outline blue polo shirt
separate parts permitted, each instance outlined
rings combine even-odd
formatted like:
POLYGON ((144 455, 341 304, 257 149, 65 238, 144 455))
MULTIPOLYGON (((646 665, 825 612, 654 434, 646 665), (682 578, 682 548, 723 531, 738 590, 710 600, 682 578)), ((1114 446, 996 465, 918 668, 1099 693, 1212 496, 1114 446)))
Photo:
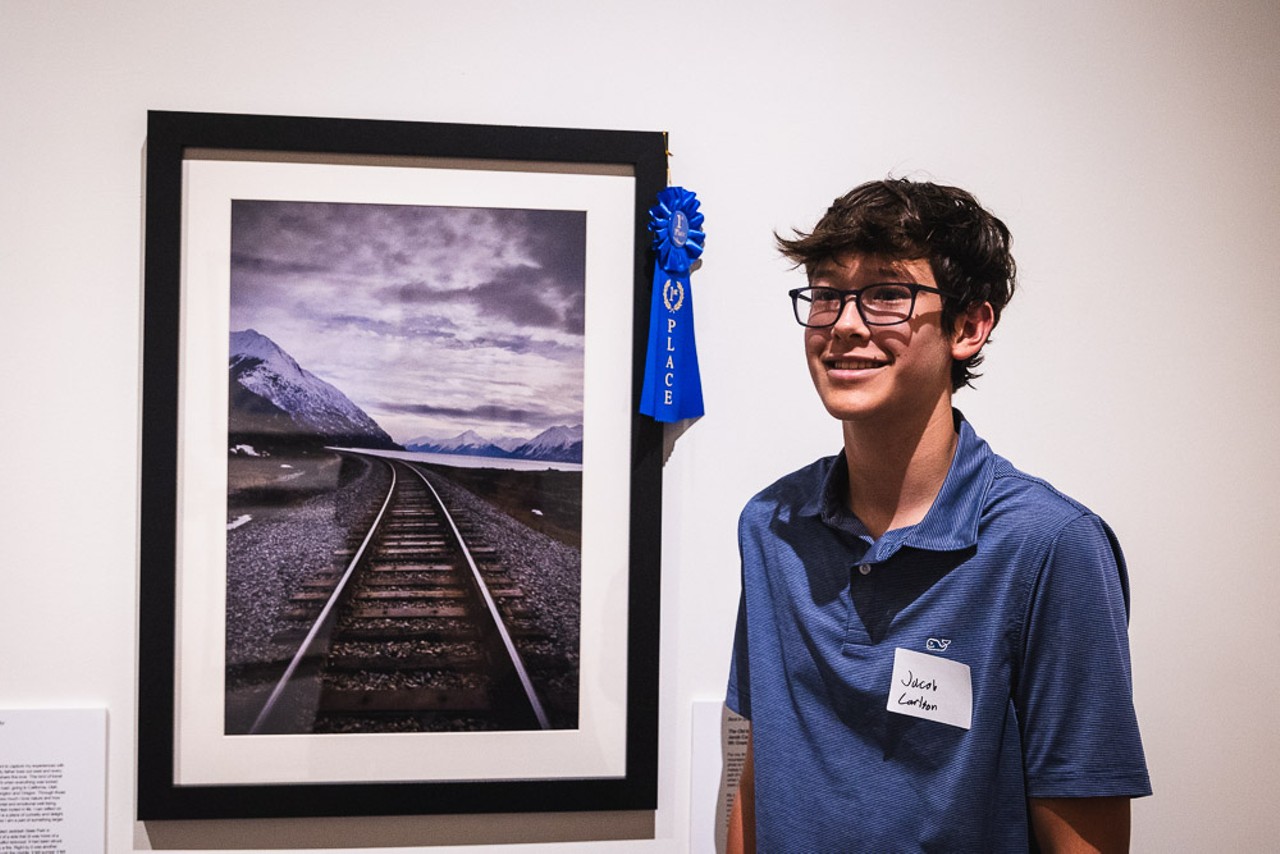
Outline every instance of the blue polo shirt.
POLYGON ((1026 798, 1147 795, 1150 787, 1133 706, 1127 632, 1128 586, 1123 557, 1113 534, 1099 516, 994 454, 957 412, 959 443, 948 477, 923 521, 873 539, 846 505, 847 473, 843 455, 828 457, 783 478, 751 499, 740 517, 743 590, 727 696, 728 707, 752 720, 756 783, 757 839, 761 852, 1025 852, 1030 846, 1026 798), (972 697, 969 728, 888 710, 897 649, 967 664, 972 697))

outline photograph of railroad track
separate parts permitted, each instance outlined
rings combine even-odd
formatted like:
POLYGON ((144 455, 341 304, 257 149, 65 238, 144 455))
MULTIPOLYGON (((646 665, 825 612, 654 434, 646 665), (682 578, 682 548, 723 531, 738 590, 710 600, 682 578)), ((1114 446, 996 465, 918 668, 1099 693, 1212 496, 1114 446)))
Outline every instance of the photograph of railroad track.
POLYGON ((637 410, 652 272, 646 214, 666 174, 662 133, 156 111, 148 114, 138 703, 139 816, 154 819, 652 808, 656 798, 663 432, 637 410))
POLYGON ((577 728, 579 721, 586 213, 577 211, 237 199, 232 202, 228 374, 225 666, 225 731, 227 735, 499 731, 577 728))

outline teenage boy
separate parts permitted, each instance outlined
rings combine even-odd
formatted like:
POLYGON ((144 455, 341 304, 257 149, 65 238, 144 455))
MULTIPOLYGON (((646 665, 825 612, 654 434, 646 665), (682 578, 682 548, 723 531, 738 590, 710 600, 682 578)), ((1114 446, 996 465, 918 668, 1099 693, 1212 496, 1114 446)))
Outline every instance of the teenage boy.
POLYGON ((730 828, 730 851, 797 852, 963 852, 1127 850, 1130 798, 1151 793, 1133 707, 1127 634, 1128 584, 1122 553, 1109 527, 1091 511, 995 455, 952 404, 952 394, 973 379, 984 346, 1015 286, 1008 229, 964 190, 921 182, 890 180, 863 184, 836 201, 811 233, 778 240, 783 254, 806 270, 809 285, 790 292, 817 395, 843 430, 843 451, 776 481, 747 504, 739 524, 743 587, 727 699, 728 707, 752 720, 752 741, 730 828))

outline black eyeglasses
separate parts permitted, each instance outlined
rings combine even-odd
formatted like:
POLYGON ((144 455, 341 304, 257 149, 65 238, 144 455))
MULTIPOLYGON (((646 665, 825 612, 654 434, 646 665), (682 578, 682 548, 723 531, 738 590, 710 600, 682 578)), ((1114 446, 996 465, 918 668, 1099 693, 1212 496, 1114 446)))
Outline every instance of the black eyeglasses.
POLYGON ((925 292, 948 296, 945 292, 933 287, 911 282, 897 283, 879 283, 855 290, 844 290, 828 287, 808 287, 789 290, 797 322, 808 328, 826 328, 834 326, 848 302, 853 300, 864 323, 868 326, 890 326, 905 322, 912 316, 917 293, 925 292))

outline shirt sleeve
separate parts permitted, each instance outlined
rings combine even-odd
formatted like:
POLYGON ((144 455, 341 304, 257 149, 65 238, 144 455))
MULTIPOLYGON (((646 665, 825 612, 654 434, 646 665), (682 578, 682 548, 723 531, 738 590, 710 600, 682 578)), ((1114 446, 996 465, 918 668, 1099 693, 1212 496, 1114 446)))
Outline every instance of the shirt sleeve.
POLYGON ((1023 742, 1028 797, 1062 797, 1141 796, 1151 792, 1133 701, 1128 635, 1128 584, 1123 556, 1112 532, 1099 517, 1085 513, 1064 526, 1051 544, 1031 595, 1014 695, 1023 742))
POLYGON ((747 719, 751 719, 749 672, 749 659, 747 645, 747 632, 745 595, 741 595, 739 601, 738 614, 734 639, 725 704, 729 709, 747 719))

